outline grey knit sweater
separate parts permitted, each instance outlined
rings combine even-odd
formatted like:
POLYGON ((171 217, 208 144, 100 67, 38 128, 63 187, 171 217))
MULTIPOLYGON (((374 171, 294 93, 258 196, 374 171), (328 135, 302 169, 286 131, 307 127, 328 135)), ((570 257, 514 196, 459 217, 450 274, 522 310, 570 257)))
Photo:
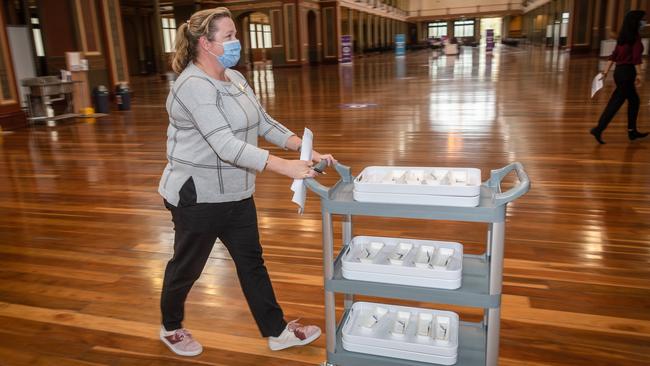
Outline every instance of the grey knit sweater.
POLYGON ((231 82, 224 82, 212 78, 191 62, 180 75, 171 89, 166 102, 166 108, 169 115, 169 125, 167 131, 167 153, 168 163, 164 170, 159 187, 159 193, 172 205, 178 206, 180 189, 191 176, 196 187, 197 203, 236 201, 250 197, 254 193, 256 172, 264 170, 269 152, 257 147, 258 136, 262 136, 268 141, 284 149, 288 139, 294 134, 267 114, 257 99, 244 77, 238 71, 227 69, 226 75, 231 82))

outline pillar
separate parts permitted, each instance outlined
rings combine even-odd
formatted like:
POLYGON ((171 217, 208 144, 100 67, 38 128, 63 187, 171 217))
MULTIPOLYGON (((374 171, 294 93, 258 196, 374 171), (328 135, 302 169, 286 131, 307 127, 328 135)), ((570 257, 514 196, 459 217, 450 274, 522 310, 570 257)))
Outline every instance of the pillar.
MULTIPOLYGON (((592 50, 599 50, 601 38, 600 37, 601 29, 602 25, 599 21, 601 17, 601 0, 595 0, 593 5, 594 7, 593 11, 592 32, 591 46, 592 50)), ((558 11, 560 22, 562 22, 562 11, 558 11)), ((559 26, 562 27, 562 25, 559 26)))
POLYGON ((353 37, 354 33, 354 10, 350 8, 348 8, 348 28, 345 33, 353 37))
POLYGON ((367 48, 373 48, 374 46, 373 31, 373 16, 369 14, 367 16, 366 38, 367 42, 366 43, 367 48))
POLYGON ((381 42, 383 47, 389 46, 388 45, 388 37, 386 36, 388 29, 388 19, 384 18, 381 18, 381 42))
POLYGON ((119 0, 108 0, 102 2, 102 9, 104 20, 104 32, 108 45, 107 60, 111 85, 116 85, 120 83, 129 83, 129 74, 126 56, 124 38, 122 27, 122 21, 119 0))
MULTIPOLYGON (((606 18, 605 25, 605 33, 606 31, 605 38, 608 39, 614 37, 617 30, 615 26, 616 19, 614 19, 614 14, 616 9, 617 1, 609 0, 607 6, 606 18)), ((571 7, 573 13, 574 6, 571 7)))
POLYGON ((159 0, 153 0, 153 20, 151 25, 152 29, 152 33, 153 47, 154 57, 156 64, 156 68, 157 72, 162 73, 167 71, 168 66, 167 58, 164 53, 163 46, 163 39, 161 22, 160 7, 159 0))
POLYGON ((376 18, 375 16, 374 29, 374 41, 375 47, 379 47, 381 46, 380 35, 380 26, 381 18, 377 16, 376 18))
POLYGON ((357 34, 356 32, 357 38, 356 36, 357 43, 356 41, 357 47, 357 52, 362 53, 365 47, 365 35, 363 31, 363 27, 365 15, 366 14, 360 11, 358 13, 357 34))

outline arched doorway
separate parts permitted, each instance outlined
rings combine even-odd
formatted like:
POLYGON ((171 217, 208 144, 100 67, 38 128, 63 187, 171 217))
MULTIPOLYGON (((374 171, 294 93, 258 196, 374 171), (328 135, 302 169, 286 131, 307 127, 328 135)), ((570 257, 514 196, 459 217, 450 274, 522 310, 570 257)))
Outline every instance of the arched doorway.
POLYGON ((308 55, 310 64, 315 64, 319 62, 318 55, 317 30, 318 32, 317 23, 317 19, 315 11, 309 11, 307 15, 308 51, 308 55))
POLYGON ((267 14, 259 12, 251 12, 240 15, 237 19, 240 35, 240 39, 242 43, 242 52, 240 64, 253 67, 264 67, 272 64, 271 58, 272 38, 270 20, 267 14))

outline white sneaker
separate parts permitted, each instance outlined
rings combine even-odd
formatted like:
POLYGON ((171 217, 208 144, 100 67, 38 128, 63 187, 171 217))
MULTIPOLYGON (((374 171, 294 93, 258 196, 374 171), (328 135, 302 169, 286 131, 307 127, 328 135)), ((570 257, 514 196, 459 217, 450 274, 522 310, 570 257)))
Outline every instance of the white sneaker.
POLYGON ((172 331, 166 331, 161 325, 160 334, 160 338, 162 342, 166 344, 171 351, 182 356, 196 356, 202 353, 202 345, 194 339, 189 331, 183 328, 172 331))
POLYGON ((306 326, 298 323, 298 319, 288 323, 288 324, 284 331, 277 337, 269 337, 268 340, 269 347, 273 352, 295 346, 302 346, 310 343, 320 337, 321 333, 321 329, 317 326, 311 325, 306 326))

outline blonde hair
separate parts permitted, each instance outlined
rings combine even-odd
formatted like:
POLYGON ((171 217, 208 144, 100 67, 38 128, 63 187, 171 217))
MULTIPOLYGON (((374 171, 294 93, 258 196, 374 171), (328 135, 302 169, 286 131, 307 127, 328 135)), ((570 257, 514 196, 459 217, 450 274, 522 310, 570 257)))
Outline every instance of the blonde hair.
POLYGON ((181 73, 190 62, 195 60, 197 56, 197 48, 200 37, 205 36, 209 41, 213 41, 214 34, 218 30, 216 24, 216 20, 227 17, 232 18, 231 12, 226 7, 217 7, 217 8, 201 10, 193 14, 188 21, 182 24, 177 31, 175 41, 175 53, 173 54, 171 62, 172 68, 176 73, 181 73))

